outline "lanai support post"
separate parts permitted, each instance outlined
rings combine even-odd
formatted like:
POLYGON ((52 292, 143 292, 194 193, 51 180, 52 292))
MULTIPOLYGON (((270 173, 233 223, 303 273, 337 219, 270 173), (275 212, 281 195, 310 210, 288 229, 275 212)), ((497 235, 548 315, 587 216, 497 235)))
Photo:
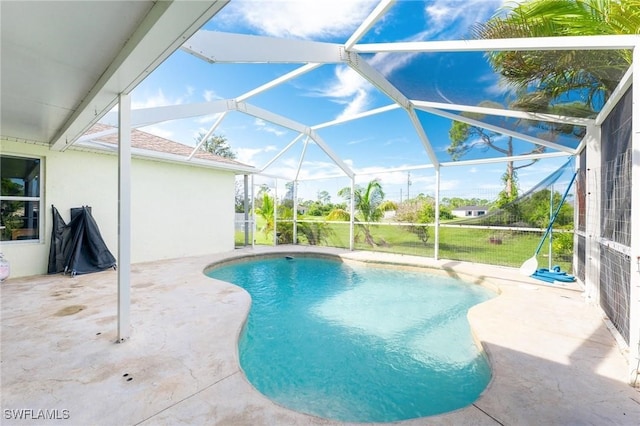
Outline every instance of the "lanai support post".
POLYGON ((439 255, 439 241, 440 209, 440 167, 436 167, 435 170, 436 183, 435 186, 435 216, 434 239, 434 259, 438 261, 439 255))
POLYGON ((249 245, 249 198, 248 200, 249 194, 249 177, 246 173, 243 180, 244 182, 244 237, 245 235, 244 242, 245 247, 249 245))
POLYGON ((254 176, 252 173, 251 178, 251 188, 252 212, 252 242, 251 244, 252 248, 255 248, 256 238, 257 224, 256 217, 256 213, 255 202, 256 204, 255 195, 255 185, 254 176))
POLYGON ((278 200, 277 193, 278 181, 276 178, 275 180, 274 196, 273 201, 273 245, 276 246, 277 244, 277 209, 278 211, 277 204, 277 198, 278 200))
POLYGON ((639 369, 640 361, 640 44, 636 44, 633 54, 632 111, 632 132, 631 139, 632 151, 631 189, 630 193, 631 201, 631 245, 630 295, 629 331, 631 383, 637 385, 640 381, 640 373, 639 369))
POLYGON ((292 244, 297 244, 297 211, 298 207, 297 200, 297 188, 298 184, 297 180, 294 180, 293 183, 293 235, 293 239, 292 244))
POLYGON ((122 342, 130 337, 130 281, 131 259, 131 102, 130 95, 121 93, 119 97, 118 122, 118 135, 119 139, 118 146, 118 263, 117 267, 118 285, 117 299, 118 303, 117 342, 122 342))
POLYGON ((601 165, 601 126, 590 125, 586 127, 585 145, 587 152, 586 177, 587 191, 585 211, 585 232, 586 236, 585 245, 585 295, 589 301, 595 305, 600 306, 600 248, 599 237, 601 233, 601 195, 600 191, 601 181, 600 171, 601 165))
POLYGON ((351 177, 350 198, 350 240, 349 238, 350 244, 349 248, 352 252, 354 249, 354 237, 355 239, 354 231, 355 209, 355 202, 354 198, 355 192, 355 175, 351 177))

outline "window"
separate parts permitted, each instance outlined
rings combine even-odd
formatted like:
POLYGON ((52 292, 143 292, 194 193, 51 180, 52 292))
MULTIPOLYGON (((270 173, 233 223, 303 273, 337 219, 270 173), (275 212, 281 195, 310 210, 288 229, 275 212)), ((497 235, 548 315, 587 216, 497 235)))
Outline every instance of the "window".
POLYGON ((0 235, 2 241, 23 240, 39 240, 40 236, 41 206, 41 160, 36 158, 27 158, 2 155, 0 159, 1 181, 0 206, 0 235))

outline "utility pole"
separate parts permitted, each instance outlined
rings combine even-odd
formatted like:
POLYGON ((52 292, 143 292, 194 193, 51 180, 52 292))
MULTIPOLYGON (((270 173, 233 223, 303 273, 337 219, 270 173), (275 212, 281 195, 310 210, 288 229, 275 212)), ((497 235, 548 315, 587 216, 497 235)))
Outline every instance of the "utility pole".
POLYGON ((408 201, 410 197, 409 194, 409 188, 412 183, 410 177, 410 172, 408 172, 407 177, 407 199, 408 201))

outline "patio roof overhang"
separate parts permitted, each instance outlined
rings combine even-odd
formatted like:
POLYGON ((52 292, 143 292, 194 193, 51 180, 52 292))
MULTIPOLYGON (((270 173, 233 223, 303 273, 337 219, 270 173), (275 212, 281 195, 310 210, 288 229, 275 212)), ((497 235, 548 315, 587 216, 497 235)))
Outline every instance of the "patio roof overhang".
POLYGON ((56 150, 64 150, 91 127, 102 116, 117 104, 119 94, 129 92, 225 5, 229 0, 199 1, 93 1, 87 2, 65 1, 13 1, 0 3, 2 36, 1 41, 2 60, 1 67, 2 91, 0 128, 4 139, 45 144, 56 150))

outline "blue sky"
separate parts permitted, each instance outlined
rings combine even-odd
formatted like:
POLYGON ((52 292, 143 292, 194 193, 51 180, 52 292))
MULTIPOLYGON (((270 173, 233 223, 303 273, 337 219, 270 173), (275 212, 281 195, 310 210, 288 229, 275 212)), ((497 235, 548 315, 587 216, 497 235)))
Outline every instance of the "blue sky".
MULTIPOLYGON (((383 173, 387 169, 418 167, 431 163, 405 111, 396 110, 322 129, 317 132, 337 155, 357 173, 357 182, 364 183, 374 178, 380 179, 389 198, 398 200, 401 193, 406 197, 408 172, 383 173)), ((209 30, 337 43, 344 43, 378 2, 367 1, 232 1, 203 28, 209 30)), ((501 101, 508 92, 480 54, 394 54, 362 55, 372 65, 411 99, 474 105, 484 100, 501 101)), ((235 98, 258 86, 297 68, 301 64, 210 64, 183 51, 177 51, 135 89, 132 95, 132 108, 142 108, 235 98)), ((248 100, 251 104, 311 126, 392 104, 389 99, 350 68, 340 64, 323 66, 248 100)), ((399 41, 452 40, 468 38, 470 26, 477 21, 485 21, 502 6, 503 0, 435 0, 431 1, 400 1, 361 39, 360 43, 399 41)), ((227 115, 215 134, 224 135, 240 161, 261 168, 296 137, 297 133, 253 117, 234 112, 227 115)), ((490 198, 501 189, 500 178, 505 169, 504 163, 441 169, 443 196, 471 196, 490 198)), ((325 188, 336 202, 336 191, 350 183, 347 178, 305 181, 323 176, 343 174, 315 144, 309 143, 305 152, 299 197, 315 199, 316 192, 325 188)), ((218 116, 212 115, 186 120, 174 120, 141 129, 192 146, 196 135, 208 131, 218 116)), ((440 161, 451 161, 446 151, 451 120, 420 112, 418 116, 440 161)), ((566 161, 566 157, 539 161, 535 169, 523 169, 519 174, 521 188, 527 189, 566 161)), ((303 139, 264 172, 293 178, 303 149, 303 139)), ((410 194, 433 194, 435 178, 433 169, 411 171, 410 194)), ((477 151, 469 154, 465 159, 482 158, 495 153, 477 151)), ((532 145, 522 142, 517 149, 521 154, 528 151, 532 145)), ((282 195, 285 179, 280 179, 278 192, 282 195)), ((271 186, 274 179, 262 179, 271 186)))

